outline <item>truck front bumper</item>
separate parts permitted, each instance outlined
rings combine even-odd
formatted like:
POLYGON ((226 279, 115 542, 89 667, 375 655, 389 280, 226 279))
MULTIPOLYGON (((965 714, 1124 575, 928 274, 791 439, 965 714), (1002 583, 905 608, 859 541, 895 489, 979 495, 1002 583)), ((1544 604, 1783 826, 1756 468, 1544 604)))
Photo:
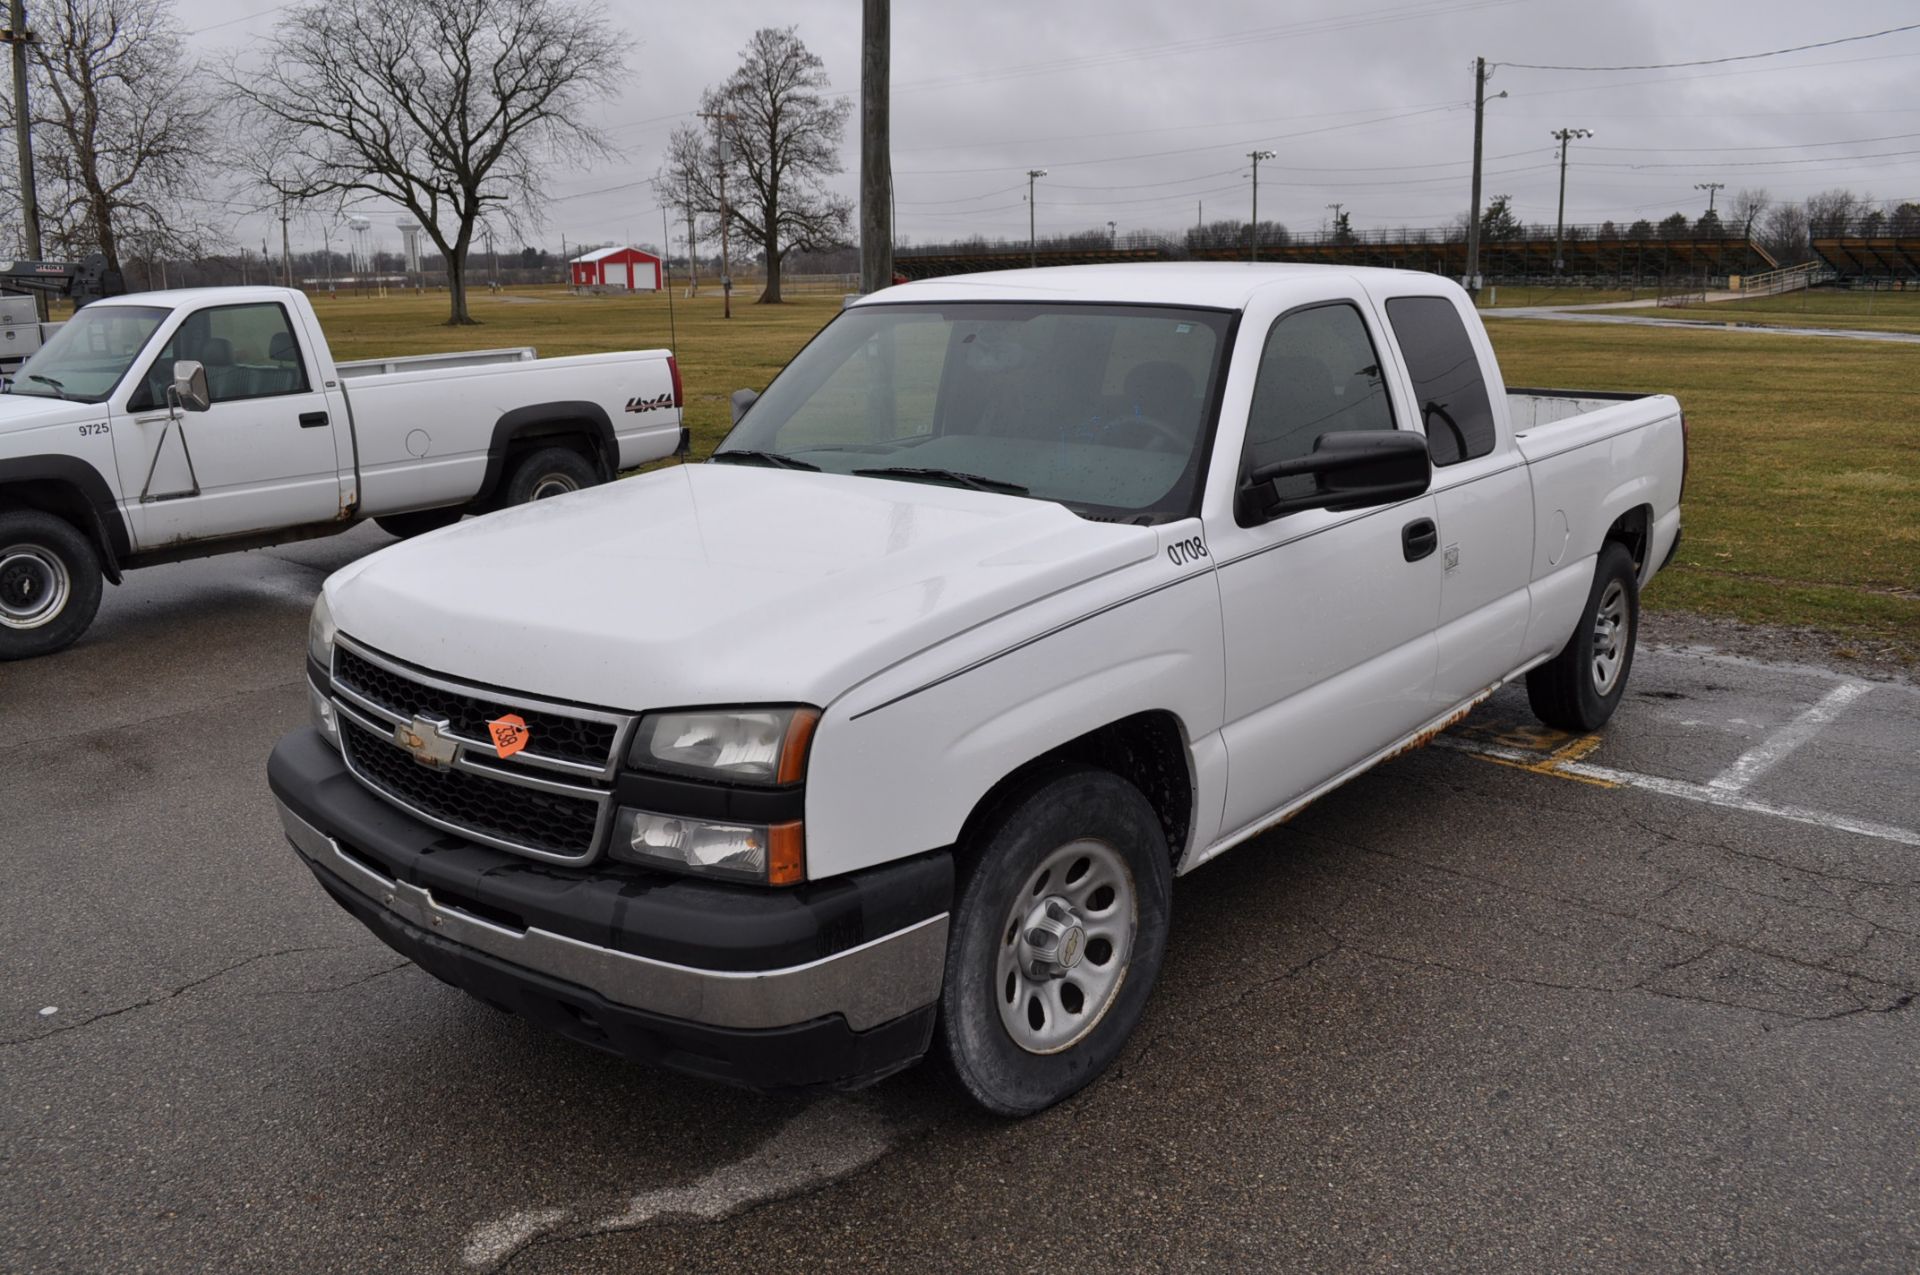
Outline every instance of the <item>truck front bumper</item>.
POLYGON ((269 762, 269 778, 290 843, 332 897, 391 947, 440 979, 574 1040, 612 1053, 756 1089, 863 1083, 912 1064, 929 1046, 944 963, 952 872, 951 857, 941 852, 786 890, 757 889, 615 868, 562 869, 470 843, 422 824, 374 796, 349 775, 337 752, 310 728, 283 738, 269 762))

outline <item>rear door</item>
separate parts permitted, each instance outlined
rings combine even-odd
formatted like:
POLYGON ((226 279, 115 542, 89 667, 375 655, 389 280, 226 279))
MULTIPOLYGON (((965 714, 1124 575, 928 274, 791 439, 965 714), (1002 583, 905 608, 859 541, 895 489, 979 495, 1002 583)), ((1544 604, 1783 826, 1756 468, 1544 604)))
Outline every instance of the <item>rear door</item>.
POLYGON ((1516 668, 1527 626, 1533 526, 1531 481, 1526 465, 1514 445, 1504 411, 1505 395, 1484 329, 1465 312, 1465 294, 1416 283, 1390 287, 1381 304, 1414 394, 1418 425, 1426 431, 1432 463, 1441 572, 1435 707, 1440 711, 1470 698, 1516 668))
MULTIPOLYGON (((1436 507, 1431 495, 1357 512, 1306 511, 1250 526, 1233 507, 1221 508, 1209 492, 1208 549, 1217 566, 1225 627, 1226 744, 1229 774, 1223 829, 1243 829, 1411 732, 1430 718, 1441 561, 1421 532, 1431 527, 1436 507)), ((1236 362, 1258 361, 1237 470, 1307 454, 1323 432, 1408 428, 1405 405, 1381 353, 1387 344, 1366 294, 1343 282, 1344 297, 1295 307, 1256 326, 1252 312, 1243 320, 1236 362)), ((1243 437, 1222 422, 1222 442, 1243 437)))
POLYGON ((329 402, 316 364, 285 305, 275 300, 203 308, 188 313, 144 370, 123 390, 126 425, 114 431, 121 473, 140 509, 139 548, 149 550, 180 542, 332 521, 341 518, 343 457, 337 441, 349 428, 329 402), (198 360, 206 369, 211 406, 204 412, 170 412, 166 394, 175 361, 198 360))

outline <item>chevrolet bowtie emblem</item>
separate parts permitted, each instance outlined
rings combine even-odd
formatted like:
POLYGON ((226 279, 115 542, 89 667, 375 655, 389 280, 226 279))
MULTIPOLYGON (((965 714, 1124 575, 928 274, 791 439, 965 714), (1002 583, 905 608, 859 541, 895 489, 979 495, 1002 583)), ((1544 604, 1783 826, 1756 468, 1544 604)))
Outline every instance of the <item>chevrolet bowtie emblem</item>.
POLYGON ((409 752, 416 762, 432 768, 443 768, 452 764, 457 748, 456 742, 444 733, 449 725, 448 721, 415 717, 409 723, 396 725, 394 729, 394 742, 409 752))

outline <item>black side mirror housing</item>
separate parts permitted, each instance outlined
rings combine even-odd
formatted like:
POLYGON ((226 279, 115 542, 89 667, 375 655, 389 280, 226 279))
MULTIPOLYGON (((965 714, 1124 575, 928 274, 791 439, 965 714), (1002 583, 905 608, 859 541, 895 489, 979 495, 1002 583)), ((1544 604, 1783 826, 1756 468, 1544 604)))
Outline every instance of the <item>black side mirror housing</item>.
POLYGON ((730 397, 730 403, 732 423, 737 425, 760 395, 758 391, 750 388, 743 388, 733 392, 730 397))
POLYGON ((1329 432, 1320 436, 1310 454, 1256 468, 1246 476, 1237 495, 1241 521, 1252 526, 1307 509, 1352 510, 1390 504, 1424 494, 1430 488, 1432 471, 1426 439, 1419 434, 1398 430, 1329 432), (1304 495, 1282 497, 1275 486, 1277 480, 1302 475, 1313 475, 1316 490, 1304 495))

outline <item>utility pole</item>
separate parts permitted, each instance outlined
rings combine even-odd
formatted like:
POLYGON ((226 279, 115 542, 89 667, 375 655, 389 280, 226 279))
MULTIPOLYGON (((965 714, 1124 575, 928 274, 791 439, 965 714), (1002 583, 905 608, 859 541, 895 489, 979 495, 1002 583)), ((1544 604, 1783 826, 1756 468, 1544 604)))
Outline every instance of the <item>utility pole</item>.
POLYGON ((697 268, 695 215, 691 187, 691 175, 689 173, 685 206, 687 218, 687 246, 689 262, 688 281, 686 295, 690 298, 697 296, 697 268))
MULTIPOLYGON (((34 261, 42 258, 42 244, 32 150, 28 87, 28 61, 27 46, 32 37, 26 26, 24 0, 10 0, 8 27, 0 35, 11 47, 14 96, 14 107, 20 189, 27 256, 34 261)), ((46 321, 49 317, 47 293, 35 292, 40 321, 46 321)))
POLYGON ((1258 216, 1258 166, 1263 159, 1268 160, 1275 158, 1275 153, 1269 150, 1257 150, 1249 153, 1249 157, 1252 162, 1251 200, 1251 220, 1249 229, 1250 251, 1250 263, 1257 263, 1259 223, 1258 216))
MULTIPOLYGON (((1477 302, 1480 288, 1480 257, 1483 133, 1487 83, 1491 76, 1491 70, 1483 56, 1475 59, 1475 99, 1470 211, 1468 223, 1464 286, 1477 302)), ((1498 98, 1508 97, 1504 90, 1494 96, 1498 98)))
POLYGON ((1562 250, 1564 230, 1564 208, 1568 147, 1571 140, 1591 138, 1595 134, 1587 128, 1562 128, 1549 133, 1560 141, 1560 184, 1553 267, 1557 277, 1564 273, 1562 250))
POLYGON ((1117 246, 1117 236, 1116 223, 1110 219, 1107 223, 1109 231, 1109 245, 1111 249, 1117 246))
POLYGON ((889 286, 892 281, 890 130, 890 0, 864 0, 861 75, 861 291, 871 294, 889 286))
MULTIPOLYGON (((726 174, 731 161, 731 140, 725 126, 737 121, 737 115, 723 112, 702 112, 701 117, 719 122, 717 147, 722 266, 723 318, 730 320, 732 281, 730 275, 730 208, 726 195, 726 174)), ((777 233, 775 228, 769 227, 769 234, 777 233)))
POLYGON ((1048 169, 1032 169, 1027 172, 1029 183, 1029 191, 1028 198, 1030 218, 1030 268, 1037 266, 1037 247, 1035 206, 1034 199, 1035 183, 1037 179, 1048 175, 1048 169))
POLYGON ((1706 191, 1709 195, 1709 205, 1708 214, 1713 216, 1715 207, 1715 199, 1718 191, 1725 188, 1725 183, 1719 182, 1696 183, 1693 189, 1706 191))
POLYGON ((280 218, 282 228, 283 250, 283 286, 293 288, 293 279, 289 232, 288 228, 289 216, 287 198, 283 196, 280 218))

